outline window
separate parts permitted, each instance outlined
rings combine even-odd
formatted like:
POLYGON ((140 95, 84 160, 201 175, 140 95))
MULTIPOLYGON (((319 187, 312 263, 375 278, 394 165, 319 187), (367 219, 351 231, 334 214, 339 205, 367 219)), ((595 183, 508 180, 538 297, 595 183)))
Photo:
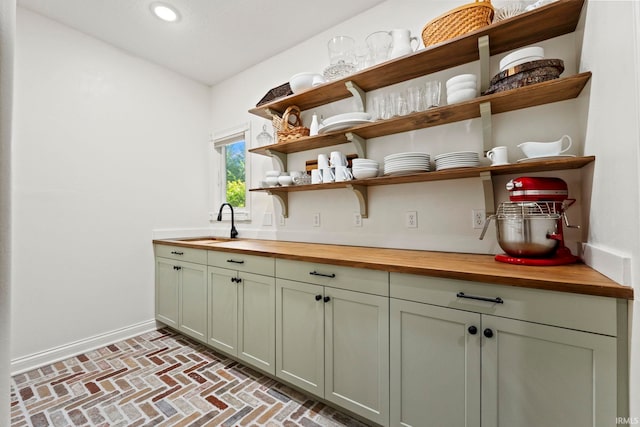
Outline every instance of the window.
MULTIPOLYGON (((218 180, 219 186, 218 191, 220 204, 225 203, 231 204, 234 208, 237 220, 250 220, 249 207, 247 165, 247 152, 249 137, 249 129, 247 124, 238 128, 219 133, 214 136, 214 146, 218 154, 218 180)), ((228 212, 226 209, 225 220, 228 216, 228 212)))

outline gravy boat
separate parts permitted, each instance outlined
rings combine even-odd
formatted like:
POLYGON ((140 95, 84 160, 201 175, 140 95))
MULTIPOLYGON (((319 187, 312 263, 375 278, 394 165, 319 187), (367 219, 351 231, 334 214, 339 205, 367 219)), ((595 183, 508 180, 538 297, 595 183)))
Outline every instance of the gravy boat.
POLYGON ((568 135, 564 135, 559 140, 551 142, 525 142, 518 145, 518 146, 528 158, 556 156, 567 151, 572 146, 572 140, 568 135), (565 140, 569 143, 564 149, 563 144, 565 140))

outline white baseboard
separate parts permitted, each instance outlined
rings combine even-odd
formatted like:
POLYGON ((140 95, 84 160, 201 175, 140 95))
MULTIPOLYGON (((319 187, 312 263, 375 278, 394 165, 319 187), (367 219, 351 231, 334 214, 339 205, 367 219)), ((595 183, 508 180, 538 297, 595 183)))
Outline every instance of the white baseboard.
POLYGON ((57 362, 95 349, 154 330, 161 328, 162 325, 153 320, 143 322, 90 337, 74 342, 50 349, 11 360, 11 376, 21 373, 43 366, 57 362))
POLYGON ((594 269, 618 283, 624 285, 631 286, 631 256, 625 253, 617 252, 611 249, 592 245, 588 243, 582 244, 582 257, 585 263, 594 269))

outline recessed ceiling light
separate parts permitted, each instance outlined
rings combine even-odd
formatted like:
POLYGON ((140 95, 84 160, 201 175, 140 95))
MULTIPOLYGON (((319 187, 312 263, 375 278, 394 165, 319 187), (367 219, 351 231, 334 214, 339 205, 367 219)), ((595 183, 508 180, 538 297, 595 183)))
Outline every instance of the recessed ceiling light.
POLYGON ((150 8, 154 15, 160 19, 167 22, 176 22, 181 18, 178 12, 174 7, 165 3, 155 2, 150 5, 150 8))

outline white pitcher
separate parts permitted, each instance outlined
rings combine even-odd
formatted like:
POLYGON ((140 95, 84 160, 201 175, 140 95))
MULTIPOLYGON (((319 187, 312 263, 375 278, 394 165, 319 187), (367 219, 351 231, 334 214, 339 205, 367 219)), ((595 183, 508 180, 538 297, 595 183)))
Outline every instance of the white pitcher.
POLYGON ((406 55, 415 51, 419 45, 418 37, 412 37, 409 29, 394 29, 389 33, 392 37, 392 48, 389 57, 391 59, 406 55), (411 45, 415 40, 415 47, 411 45))

